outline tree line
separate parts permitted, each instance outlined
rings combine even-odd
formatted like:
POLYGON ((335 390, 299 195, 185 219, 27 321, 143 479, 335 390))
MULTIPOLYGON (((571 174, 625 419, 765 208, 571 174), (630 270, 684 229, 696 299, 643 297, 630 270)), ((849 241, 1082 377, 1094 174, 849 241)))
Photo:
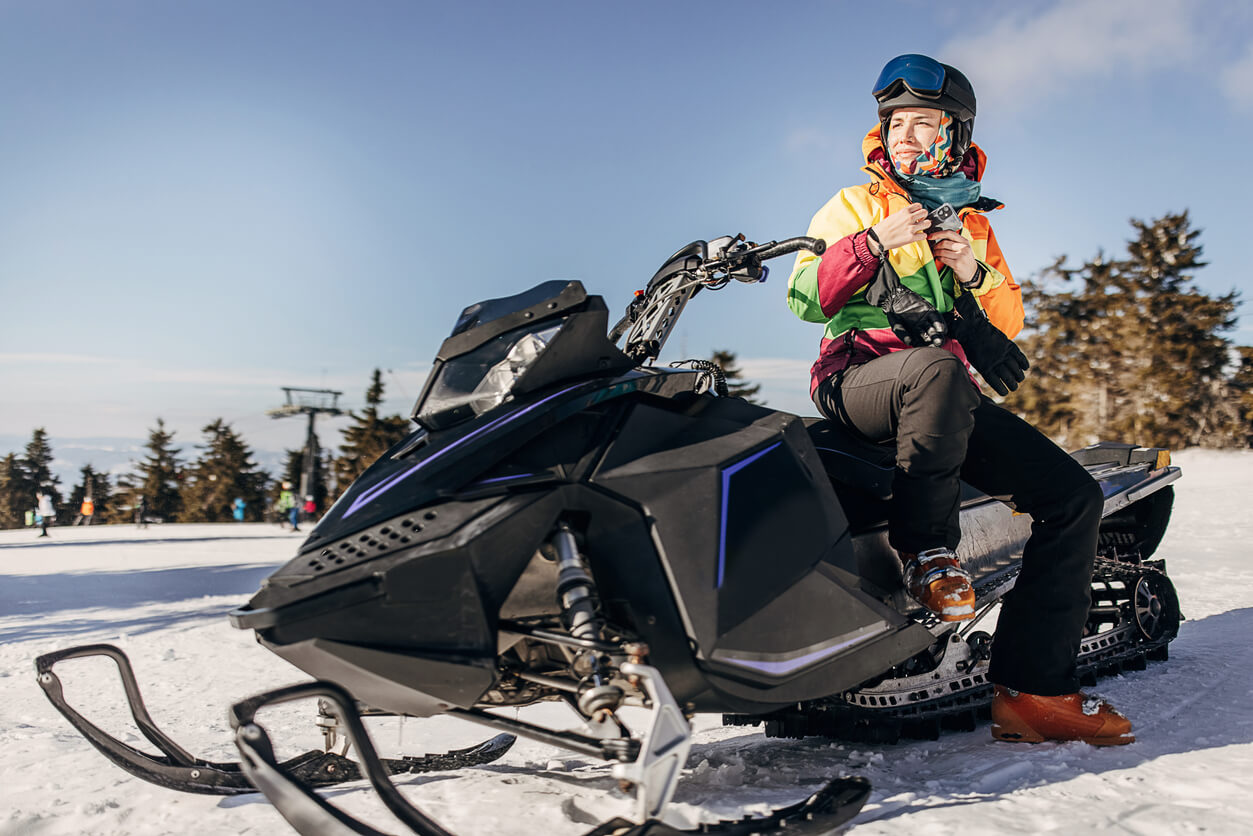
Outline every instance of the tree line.
MULTIPOLYGON (((263 471, 253 459, 253 452, 243 438, 220 417, 204 427, 194 458, 187 460, 160 417, 148 434, 143 456, 115 480, 88 464, 82 467, 77 482, 66 491, 52 468, 54 456, 47 430, 37 427, 24 451, 0 457, 0 529, 22 527, 37 504, 37 492, 50 495, 59 525, 76 520, 84 499, 90 497, 94 506, 93 523, 134 523, 142 496, 147 518, 169 522, 218 522, 232 520, 235 500, 243 499, 245 521, 279 520, 276 508, 284 483, 299 487, 306 454, 305 448, 286 450, 284 466, 276 476, 263 471)), ((381 370, 375 369, 365 395, 365 407, 359 412, 349 412, 350 424, 343 429, 338 456, 322 448, 315 457, 311 493, 316 508, 322 510, 370 465, 410 432, 411 422, 399 415, 382 415, 380 409, 385 393, 381 370)), ((751 400, 761 387, 744 383, 733 352, 717 350, 711 359, 725 370, 730 394, 751 400)))
MULTIPOLYGON (((75 484, 66 489, 52 469, 54 454, 47 430, 37 427, 22 453, 9 453, 0 459, 0 528, 22 527, 37 504, 38 492, 50 496, 59 524, 74 521, 85 498, 92 498, 94 523, 133 522, 142 496, 147 518, 170 522, 215 522, 231 520, 236 499, 243 499, 245 521, 271 520, 283 483, 299 486, 305 450, 287 450, 285 464, 277 476, 267 473, 253 459, 253 451, 239 433, 220 417, 202 428, 202 440, 192 458, 186 459, 160 417, 149 433, 142 457, 115 480, 88 464, 82 467, 75 484)), ((398 415, 379 415, 384 393, 380 370, 375 369, 366 394, 366 406, 360 413, 349 412, 350 424, 344 431, 338 457, 325 453, 315 460, 312 495, 318 509, 325 509, 328 499, 348 484, 385 451, 408 434, 409 421, 398 415)))

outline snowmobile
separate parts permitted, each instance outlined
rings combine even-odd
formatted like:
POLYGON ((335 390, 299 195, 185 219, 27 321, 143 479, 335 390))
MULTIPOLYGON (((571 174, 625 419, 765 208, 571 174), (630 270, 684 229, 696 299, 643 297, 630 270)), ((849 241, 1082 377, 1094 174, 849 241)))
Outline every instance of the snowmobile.
MULTIPOLYGON (((1031 520, 969 488, 962 498, 962 563, 977 580, 977 618, 943 623, 908 599, 885 529, 895 450, 851 437, 828 421, 800 417, 729 396, 724 374, 707 360, 654 365, 682 312, 698 293, 767 279, 767 260, 803 249, 822 254, 825 242, 805 237, 760 245, 728 236, 689 244, 667 259, 611 330, 606 304, 577 281, 555 281, 465 308, 439 352, 411 416, 417 427, 349 486, 299 549, 230 620, 317 681, 254 696, 231 709, 239 765, 195 759, 159 730, 146 711, 127 658, 111 645, 73 648, 37 659, 39 681, 57 708, 111 760, 140 777, 178 790, 224 793, 260 790, 301 833, 379 833, 333 806, 313 788, 365 776, 397 818, 419 835, 447 833, 393 786, 391 775, 490 763, 519 735, 608 762, 624 788, 634 788, 637 820, 613 819, 587 834, 677 834, 663 819, 688 755, 693 714, 714 712, 729 724, 761 724, 769 736, 883 740, 936 736, 944 727, 973 728, 990 703, 988 618, 1016 579, 1031 520), (162 755, 144 753, 101 731, 68 705, 53 667, 64 659, 106 654, 117 662, 136 723, 162 755), (499 735, 476 748, 421 758, 384 760, 374 750, 362 718, 377 714, 424 717, 442 713, 486 726, 499 735), (256 713, 264 706, 316 697, 329 748, 342 737, 356 749, 356 762, 326 750, 280 763, 256 713), (552 728, 502 711, 543 701, 564 702, 578 720, 573 729, 552 728), (645 709, 634 731, 622 716, 627 705, 645 709)), ((1104 442, 1073 454, 1104 487, 1105 504, 1090 615, 1078 664, 1085 678, 1165 658, 1182 616, 1163 562, 1150 560, 1167 527, 1178 470, 1165 450, 1104 442)), ((830 833, 854 817, 870 793, 865 779, 840 775, 799 802, 761 817, 698 825, 700 833, 830 833)))

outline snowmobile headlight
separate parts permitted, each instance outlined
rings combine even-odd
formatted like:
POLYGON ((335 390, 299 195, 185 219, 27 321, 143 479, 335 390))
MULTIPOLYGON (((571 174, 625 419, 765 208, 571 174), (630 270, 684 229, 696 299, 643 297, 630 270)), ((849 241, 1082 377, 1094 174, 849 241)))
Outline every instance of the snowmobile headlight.
POLYGON ((419 413, 414 417, 427 428, 444 428, 474 416, 480 415, 512 399, 515 385, 542 354, 565 324, 566 319, 539 323, 502 334, 474 350, 445 362, 437 371, 419 413))

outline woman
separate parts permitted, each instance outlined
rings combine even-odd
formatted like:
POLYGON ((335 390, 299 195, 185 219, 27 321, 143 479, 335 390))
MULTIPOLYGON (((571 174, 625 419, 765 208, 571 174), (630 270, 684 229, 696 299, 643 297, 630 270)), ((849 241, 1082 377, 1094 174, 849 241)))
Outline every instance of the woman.
POLYGON ((926 56, 910 54, 888 61, 874 88, 880 122, 862 142, 871 182, 843 189, 816 214, 807 234, 829 242, 823 257, 801 254, 789 282, 788 305, 803 320, 825 323, 826 331, 812 373, 811 393, 819 411, 857 435, 875 443, 896 442, 896 459, 888 538, 901 557, 908 594, 947 622, 973 618, 975 598, 970 577, 958 563, 960 479, 1032 516, 1033 524, 1016 587, 1003 600, 988 675, 994 683, 993 736, 1006 741, 1083 740, 1099 746, 1133 742, 1130 723, 1104 701, 1089 701, 1080 692, 1075 662, 1090 601, 1090 583, 1103 500, 1100 488, 1079 464, 1029 425, 981 394, 967 366, 968 360, 1001 395, 1016 388, 1028 365, 1011 340, 1024 323, 1021 298, 984 213, 1002 205, 979 194, 986 156, 971 140, 976 107, 974 91, 962 72, 926 56), (934 228, 928 214, 945 215, 955 209, 950 229, 934 228))

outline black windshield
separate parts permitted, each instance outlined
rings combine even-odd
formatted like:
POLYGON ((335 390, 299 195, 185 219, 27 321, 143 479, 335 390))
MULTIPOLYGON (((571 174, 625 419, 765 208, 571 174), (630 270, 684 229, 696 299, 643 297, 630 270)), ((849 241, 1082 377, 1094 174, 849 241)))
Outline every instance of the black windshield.
POLYGON ((455 336, 483 324, 531 307, 558 296, 570 282, 565 280, 550 280, 516 295, 483 301, 470 306, 463 310, 449 337, 455 336))

